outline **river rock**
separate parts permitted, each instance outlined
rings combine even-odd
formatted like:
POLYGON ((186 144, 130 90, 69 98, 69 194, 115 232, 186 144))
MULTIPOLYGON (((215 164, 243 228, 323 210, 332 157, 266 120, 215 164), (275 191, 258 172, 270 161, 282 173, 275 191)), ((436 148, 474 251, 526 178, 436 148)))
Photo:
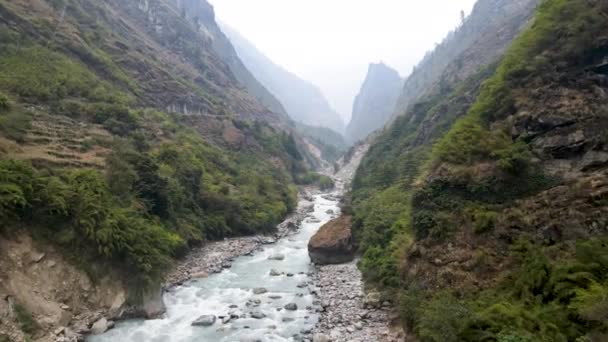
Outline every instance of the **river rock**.
POLYGON ((259 311, 255 311, 250 313, 250 316, 255 319, 262 319, 266 317, 267 316, 263 313, 259 311))
POLYGON ((198 318, 193 322, 190 324, 193 326, 203 326, 205 327, 213 325, 216 321, 216 319, 217 319, 215 315, 203 315, 198 318))
POLYGON ((364 302, 364 306, 374 308, 382 306, 381 305, 381 294, 378 292, 374 291, 369 293, 365 296, 364 302))
POLYGON ((162 296, 163 292, 161 286, 159 285, 157 286, 153 286, 143 293, 142 302, 142 308, 144 315, 147 319, 154 319, 160 317, 166 310, 165 304, 164 304, 162 296))
POLYGON ((333 220, 322 226, 318 232, 312 237, 308 245, 308 249, 311 260, 316 264, 320 265, 335 264, 339 264, 352 261, 354 257, 354 249, 352 243, 352 237, 351 228, 352 220, 350 216, 343 216, 333 220))
POLYGON ((191 278, 194 279, 198 279, 207 278, 209 276, 208 272, 204 271, 200 271, 198 272, 192 273, 191 278))
POLYGON ((92 325, 90 332, 93 335, 97 335, 102 334, 108 330, 109 328, 108 322, 106 318, 101 318, 92 325))
POLYGON ((313 337, 313 342, 330 342, 331 340, 327 335, 321 334, 315 334, 313 337))
POLYGON ((298 310, 298 308, 297 304, 293 303, 289 303, 284 306, 285 309, 289 311, 294 311, 298 310))
POLYGON ((30 258, 32 262, 37 263, 38 263, 47 255, 44 253, 31 252, 30 258))
POLYGON ((275 254, 270 256, 269 255, 268 260, 274 260, 281 261, 285 259, 285 255, 281 254, 275 254))
POLYGON ((268 292, 269 291, 265 288, 255 288, 254 290, 253 288, 253 293, 257 295, 263 294, 268 292))
POLYGON ((281 276, 281 273, 278 271, 274 269, 271 269, 270 274, 270 276, 281 276))

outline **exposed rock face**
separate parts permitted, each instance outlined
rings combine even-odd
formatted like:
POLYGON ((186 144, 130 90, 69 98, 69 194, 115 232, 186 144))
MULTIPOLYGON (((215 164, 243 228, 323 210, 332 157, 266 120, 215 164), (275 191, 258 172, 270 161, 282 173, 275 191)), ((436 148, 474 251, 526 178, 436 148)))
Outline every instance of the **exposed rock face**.
POLYGON ((93 328, 93 332, 104 331, 111 327, 111 322, 106 319, 120 316, 126 305, 125 287, 118 279, 117 275, 109 274, 94 283, 85 272, 72 265, 56 250, 50 246, 39 246, 28 236, 24 234, 9 240, 0 237, 0 336, 5 335, 9 336, 15 341, 25 341, 12 316, 15 306, 19 305, 39 323, 41 329, 40 338, 47 332, 51 333, 61 327, 72 326, 79 333, 88 331, 89 327, 93 328), (100 311, 106 318, 101 317, 100 311))
POLYGON ((355 100, 353 108, 352 118, 347 128, 347 137, 351 142, 355 142, 365 138, 374 131, 382 127, 390 119, 401 90, 403 82, 397 71, 380 62, 379 64, 370 64, 367 76, 358 95, 355 100))
POLYGON ((450 34, 433 52, 426 55, 405 82, 394 112, 394 116, 401 115, 421 97, 432 91, 436 92, 443 87, 455 84, 465 79, 476 72, 479 68, 492 62, 501 56, 513 39, 529 21, 540 0, 480 0, 476 4, 471 14, 460 28, 450 34))
POLYGON ((226 25, 222 25, 222 29, 230 39, 240 58, 252 74, 273 94, 281 101, 290 117, 294 120, 309 125, 326 127, 340 133, 344 133, 344 124, 339 115, 335 112, 319 89, 314 85, 306 81, 277 65, 260 51, 250 42, 240 34, 226 25))
POLYGON ((353 260, 354 256, 354 249, 352 243, 351 227, 352 219, 350 216, 344 216, 331 221, 323 226, 311 239, 308 246, 308 249, 311 260, 316 264, 322 265, 329 264, 339 264, 353 260))
POLYGON ((142 300, 142 304, 141 309, 144 317, 151 319, 157 318, 161 316, 165 312, 166 308, 163 301, 162 294, 162 289, 159 285, 151 288, 143 294, 142 300))

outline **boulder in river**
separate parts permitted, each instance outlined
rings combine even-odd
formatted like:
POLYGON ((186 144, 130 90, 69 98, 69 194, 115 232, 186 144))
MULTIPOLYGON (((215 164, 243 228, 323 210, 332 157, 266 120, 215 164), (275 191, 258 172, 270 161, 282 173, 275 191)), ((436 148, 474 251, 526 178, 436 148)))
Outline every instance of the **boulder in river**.
POLYGON ((285 259, 285 255, 281 254, 275 254, 270 256, 269 255, 268 260, 274 260, 281 261, 285 259))
POLYGON ((109 322, 105 319, 107 318, 101 318, 93 324, 90 331, 92 335, 97 335, 102 334, 105 332, 109 329, 109 322))
POLYGON ((285 309, 289 311, 296 311, 298 308, 297 304, 293 303, 289 303, 284 306, 285 309))
POLYGON ((254 294, 258 295, 263 294, 268 292, 269 291, 265 288, 255 288, 253 291, 254 294))
POLYGON ((308 249, 311 260, 316 264, 322 265, 331 264, 338 264, 352 261, 354 257, 354 249, 352 243, 352 235, 351 230, 352 218, 349 216, 343 216, 329 222, 321 227, 319 231, 312 237, 308 245, 308 249))
POLYGON ((253 311, 255 312, 251 312, 250 316, 255 319, 262 319, 266 317, 267 316, 263 313, 259 311, 253 311))
POLYGON ((217 319, 215 315, 203 315, 198 318, 193 322, 190 324, 193 326, 210 326, 214 324, 216 320, 217 319))
POLYGON ((363 303, 365 307, 374 308, 380 307, 382 302, 382 298, 380 293, 376 291, 373 291, 368 293, 365 297, 363 301, 363 303))

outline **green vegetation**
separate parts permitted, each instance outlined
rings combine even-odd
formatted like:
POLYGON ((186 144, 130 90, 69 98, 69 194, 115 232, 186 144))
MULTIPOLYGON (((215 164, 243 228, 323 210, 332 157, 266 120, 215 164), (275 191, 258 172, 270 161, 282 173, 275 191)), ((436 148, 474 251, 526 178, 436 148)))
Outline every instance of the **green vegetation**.
POLYGON ((404 313, 409 313, 410 324, 415 327, 417 334, 422 341, 548 341, 600 340, 608 336, 608 319, 606 315, 608 306, 606 272, 608 265, 606 239, 591 239, 578 244, 575 255, 556 262, 550 262, 546 255, 550 250, 521 240, 513 246, 513 252, 521 266, 515 270, 500 284, 494 289, 485 290, 480 293, 471 292, 457 295, 446 291, 435 293, 413 289, 406 292, 401 298, 401 306, 404 313))
POLYGON ((296 122, 296 130, 303 136, 309 139, 311 143, 315 145, 321 152, 321 157, 328 162, 332 162, 336 161, 346 152, 347 144, 342 136, 338 133, 328 128, 310 126, 296 122))
POLYGON ((598 48, 597 33, 602 31, 605 25, 605 18, 599 9, 582 1, 546 0, 539 7, 534 24, 515 41, 506 54, 495 75, 485 83, 476 101, 466 118, 460 120, 436 146, 434 151, 437 161, 466 164, 483 159, 495 159, 498 155, 497 151, 507 148, 511 143, 508 132, 499 130, 490 130, 488 124, 507 117, 514 112, 515 97, 514 90, 522 87, 533 88, 550 80, 551 75, 556 72, 555 65, 559 65, 562 69, 579 67, 588 61, 588 56, 593 56, 598 48), (547 50, 558 45, 560 49, 547 50))
POLYGON ((358 171, 353 186, 354 233, 363 254, 360 267, 367 281, 399 297, 401 318, 421 341, 599 341, 608 339, 608 288, 606 259, 607 241, 600 231, 577 227, 570 229, 586 231, 576 242, 560 236, 538 239, 539 231, 526 231, 547 223, 534 221, 519 209, 544 190, 560 184, 560 180, 545 174, 537 156, 533 155, 526 136, 511 137, 513 120, 506 119, 518 109, 544 105, 543 96, 554 96, 560 81, 576 90, 580 72, 606 52, 606 7, 597 2, 558 0, 545 0, 539 7, 534 24, 516 39, 499 65, 490 67, 458 85, 445 84, 437 95, 425 98, 396 120, 373 144, 358 171), (472 254, 466 266, 458 261, 442 262, 459 254, 450 252, 451 248, 472 254), (514 218, 526 223, 512 228, 510 223, 514 218), (424 131, 419 128, 424 121, 424 131))
POLYGON ((406 250, 414 243, 415 226, 411 222, 421 216, 412 216, 412 198, 417 188, 414 184, 425 168, 432 149, 427 146, 440 137, 457 118, 465 114, 470 104, 470 93, 475 93, 481 82, 492 74, 494 66, 484 69, 452 89, 444 89, 447 93, 430 98, 413 106, 408 114, 398 117, 395 121, 373 144, 356 173, 353 183, 352 203, 354 214, 354 236, 363 255, 360 266, 367 281, 389 288, 397 287, 401 283, 398 266, 406 250), (416 127, 426 118, 439 118, 429 133, 421 131, 416 127), (443 111, 447 106, 448 112, 443 111))
POLYGON ((68 97, 89 99, 93 101, 116 102, 124 102, 128 100, 119 92, 113 89, 110 84, 101 81, 83 65, 68 58, 61 54, 40 46, 34 45, 30 47, 18 47, 9 45, 4 47, 0 53, 0 69, 4 70, 0 84, 0 88, 9 91, 27 99, 42 101, 52 101, 68 97))
MULTIPOLYGON (((53 44, 41 44, 35 39, 0 25, 0 42, 4 43, 0 56, 0 69, 4 71, 0 80, 0 136, 19 143, 33 130, 52 135, 56 127, 30 127, 35 115, 56 117, 58 122, 76 123, 74 129, 103 130, 103 140, 84 134, 84 138, 61 137, 61 142, 75 151, 86 152, 95 150, 95 157, 103 160, 94 168, 74 167, 79 164, 59 164, 33 158, 31 162, 14 159, 11 151, 0 148, 0 206, 1 234, 11 234, 16 227, 29 230, 35 237, 55 243, 80 264, 90 263, 128 274, 134 288, 156 282, 173 260, 189 248, 204 241, 271 231, 297 204, 297 191, 293 181, 302 179, 326 188, 334 186, 330 178, 309 172, 294 136, 263 121, 244 122, 227 117, 247 140, 247 144, 234 149, 211 137, 204 139, 187 117, 166 113, 163 108, 154 107, 141 92, 145 87, 113 59, 100 41, 108 39, 119 45, 114 35, 98 23, 91 28, 82 26, 82 41, 68 42, 60 33, 53 44)), ((218 110, 218 116, 231 108, 221 99, 213 97, 205 91, 218 87, 202 81, 196 84, 174 76, 175 87, 186 85, 218 110)), ((78 4, 70 2, 70 19, 91 23, 97 22, 78 4)), ((26 142, 42 150, 51 139, 43 135, 46 140, 26 142)), ((95 2, 89 4, 102 11, 95 2)))
POLYGON ((303 185, 317 185, 322 190, 326 190, 334 188, 334 181, 328 176, 319 174, 315 172, 309 172, 304 174, 296 176, 296 183, 303 185))
POLYGON ((10 105, 9 98, 5 95, 2 93, 0 93, 0 112, 3 112, 9 110, 11 106, 10 105))
POLYGON ((26 308, 19 304, 15 304, 14 308, 15 318, 18 324, 20 329, 27 335, 32 335, 36 333, 40 328, 40 327, 29 312, 26 309, 26 308))
POLYGON ((183 129, 171 142, 164 143, 150 151, 138 151, 134 140, 124 140, 117 142, 109 158, 106 174, 94 169, 37 170, 27 163, 9 160, 0 161, 0 216, 5 222, 19 221, 36 228, 36 233, 56 242, 75 255, 88 255, 92 258, 101 257, 141 277, 138 281, 148 282, 157 278, 175 255, 188 244, 195 244, 205 239, 216 239, 229 236, 271 231, 296 204, 296 190, 290 183, 289 175, 257 161, 256 157, 238 153, 226 153, 203 141, 198 134, 183 129))

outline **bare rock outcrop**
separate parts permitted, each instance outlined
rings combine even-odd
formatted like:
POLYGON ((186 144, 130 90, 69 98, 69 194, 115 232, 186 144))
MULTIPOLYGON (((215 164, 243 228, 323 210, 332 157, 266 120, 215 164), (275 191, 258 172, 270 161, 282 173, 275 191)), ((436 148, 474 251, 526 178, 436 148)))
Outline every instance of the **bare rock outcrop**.
POLYGON ((351 231, 352 219, 350 216, 343 216, 325 224, 311 239, 308 246, 308 249, 311 260, 316 264, 324 265, 327 264, 338 264, 352 261, 354 257, 354 248, 352 242, 352 235, 351 231))

